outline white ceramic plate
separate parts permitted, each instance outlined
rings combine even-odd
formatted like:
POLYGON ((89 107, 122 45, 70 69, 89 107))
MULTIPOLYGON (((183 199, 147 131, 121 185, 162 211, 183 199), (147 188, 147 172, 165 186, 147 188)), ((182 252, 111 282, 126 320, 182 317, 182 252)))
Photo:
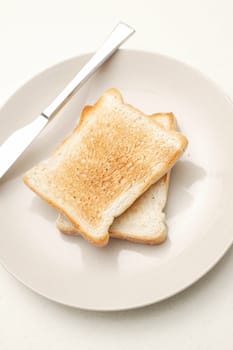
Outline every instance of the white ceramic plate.
MULTIPOLYGON (((175 60, 156 54, 121 50, 88 82, 59 114, 0 182, 0 260, 10 273, 30 288, 42 295, 59 302, 84 309, 105 310, 116 310, 132 308, 160 301, 186 288, 206 273, 223 255, 230 246, 233 239, 232 201, 233 197, 233 164, 232 160, 233 148, 233 108, 231 103, 213 83, 197 71, 175 60), (189 146, 184 155, 172 171, 171 183, 167 211, 169 238, 165 244, 160 246, 145 246, 112 239, 106 248, 95 248, 81 238, 62 235, 55 227, 56 211, 32 193, 22 182, 22 174, 37 162, 48 156, 53 149, 72 129, 77 122, 80 110, 85 104, 93 102, 108 87, 117 87, 122 93, 125 100, 149 114, 160 111, 173 111, 177 117, 180 128, 189 140, 189 146)), ((14 130, 32 120, 55 96, 82 66, 89 56, 85 55, 61 63, 43 72, 24 85, 3 107, 0 112, 0 144, 14 130)))

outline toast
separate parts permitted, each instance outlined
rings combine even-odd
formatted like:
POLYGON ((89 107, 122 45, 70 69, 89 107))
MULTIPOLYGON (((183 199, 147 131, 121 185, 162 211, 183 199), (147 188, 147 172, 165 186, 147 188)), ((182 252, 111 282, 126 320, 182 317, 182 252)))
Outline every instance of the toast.
POLYGON ((84 238, 98 246, 106 245, 109 238, 109 229, 115 217, 121 214, 141 195, 154 183, 160 179, 174 164, 181 155, 187 144, 187 139, 181 133, 174 131, 166 131, 159 124, 154 122, 143 113, 131 106, 124 103, 121 94, 115 89, 108 89, 93 106, 86 106, 81 113, 81 120, 70 136, 66 138, 51 156, 34 167, 24 175, 24 182, 28 186, 43 199, 63 213, 84 238))
MULTIPOLYGON (((167 196, 170 174, 166 173, 159 181, 154 184, 140 197, 122 214, 114 220, 109 230, 110 236, 113 237, 146 244, 161 244, 166 240, 167 234, 167 228, 165 224, 165 215, 163 211, 167 200, 167 196)), ((167 130, 175 130, 176 126, 175 119, 173 113, 158 113, 151 116, 151 119, 158 123, 167 130)), ((79 235, 79 233, 64 215, 60 213, 56 221, 56 226, 61 232, 74 235, 79 235)))

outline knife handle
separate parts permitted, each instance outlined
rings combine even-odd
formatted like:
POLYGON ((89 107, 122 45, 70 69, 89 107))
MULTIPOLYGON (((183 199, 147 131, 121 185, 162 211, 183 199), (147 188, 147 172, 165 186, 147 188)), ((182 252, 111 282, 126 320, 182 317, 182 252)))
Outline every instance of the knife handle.
POLYGON ((41 114, 48 119, 52 117, 70 98, 85 81, 97 70, 99 66, 109 58, 126 39, 132 35, 135 31, 133 28, 124 23, 120 22, 114 29, 109 36, 102 45, 91 58, 64 89, 53 101, 41 114))

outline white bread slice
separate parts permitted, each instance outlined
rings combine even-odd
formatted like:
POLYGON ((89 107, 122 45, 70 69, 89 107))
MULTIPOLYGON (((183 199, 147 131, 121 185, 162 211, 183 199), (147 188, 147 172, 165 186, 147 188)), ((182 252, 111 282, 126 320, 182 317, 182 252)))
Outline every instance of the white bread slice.
MULTIPOLYGON (((163 211, 167 200, 167 196, 169 181, 169 173, 166 173, 159 181, 154 184, 140 197, 122 214, 114 220, 109 230, 111 237, 123 239, 146 244, 160 244, 166 240, 167 234, 167 228, 165 224, 165 215, 163 211)), ((151 119, 159 123, 164 128, 167 130, 175 130, 176 126, 175 119, 173 113, 158 113, 151 116, 151 119)), ((61 232, 79 236, 79 233, 66 217, 60 213, 56 221, 56 226, 61 232)))
POLYGON ((120 93, 115 89, 110 89, 102 95, 95 105, 85 107, 81 116, 81 122, 48 159, 40 163, 27 172, 24 177, 24 182, 36 193, 64 214, 79 232, 87 239, 96 245, 101 246, 107 244, 109 237, 108 230, 114 219, 122 213, 143 193, 169 170, 181 155, 187 144, 187 139, 180 133, 173 131, 166 131, 157 123, 152 122, 146 115, 133 107, 124 103, 120 93))

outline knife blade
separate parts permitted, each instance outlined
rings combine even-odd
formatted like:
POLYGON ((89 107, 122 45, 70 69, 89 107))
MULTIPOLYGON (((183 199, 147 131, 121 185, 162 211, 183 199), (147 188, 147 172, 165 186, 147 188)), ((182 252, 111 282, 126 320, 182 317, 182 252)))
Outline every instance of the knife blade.
POLYGON ((0 150, 0 179, 4 174, 18 158, 23 152, 31 143, 38 135, 41 132, 48 122, 48 118, 47 118, 40 114, 34 121, 22 128, 16 131, 1 145, 0 150))
POLYGON ((109 36, 102 45, 71 81, 43 112, 31 123, 14 132, 0 147, 0 179, 9 169, 26 149, 46 126, 51 118, 56 115, 57 111, 61 109, 77 91, 80 86, 118 49, 120 45, 124 43, 135 31, 132 27, 122 22, 120 22, 113 30, 109 36))

